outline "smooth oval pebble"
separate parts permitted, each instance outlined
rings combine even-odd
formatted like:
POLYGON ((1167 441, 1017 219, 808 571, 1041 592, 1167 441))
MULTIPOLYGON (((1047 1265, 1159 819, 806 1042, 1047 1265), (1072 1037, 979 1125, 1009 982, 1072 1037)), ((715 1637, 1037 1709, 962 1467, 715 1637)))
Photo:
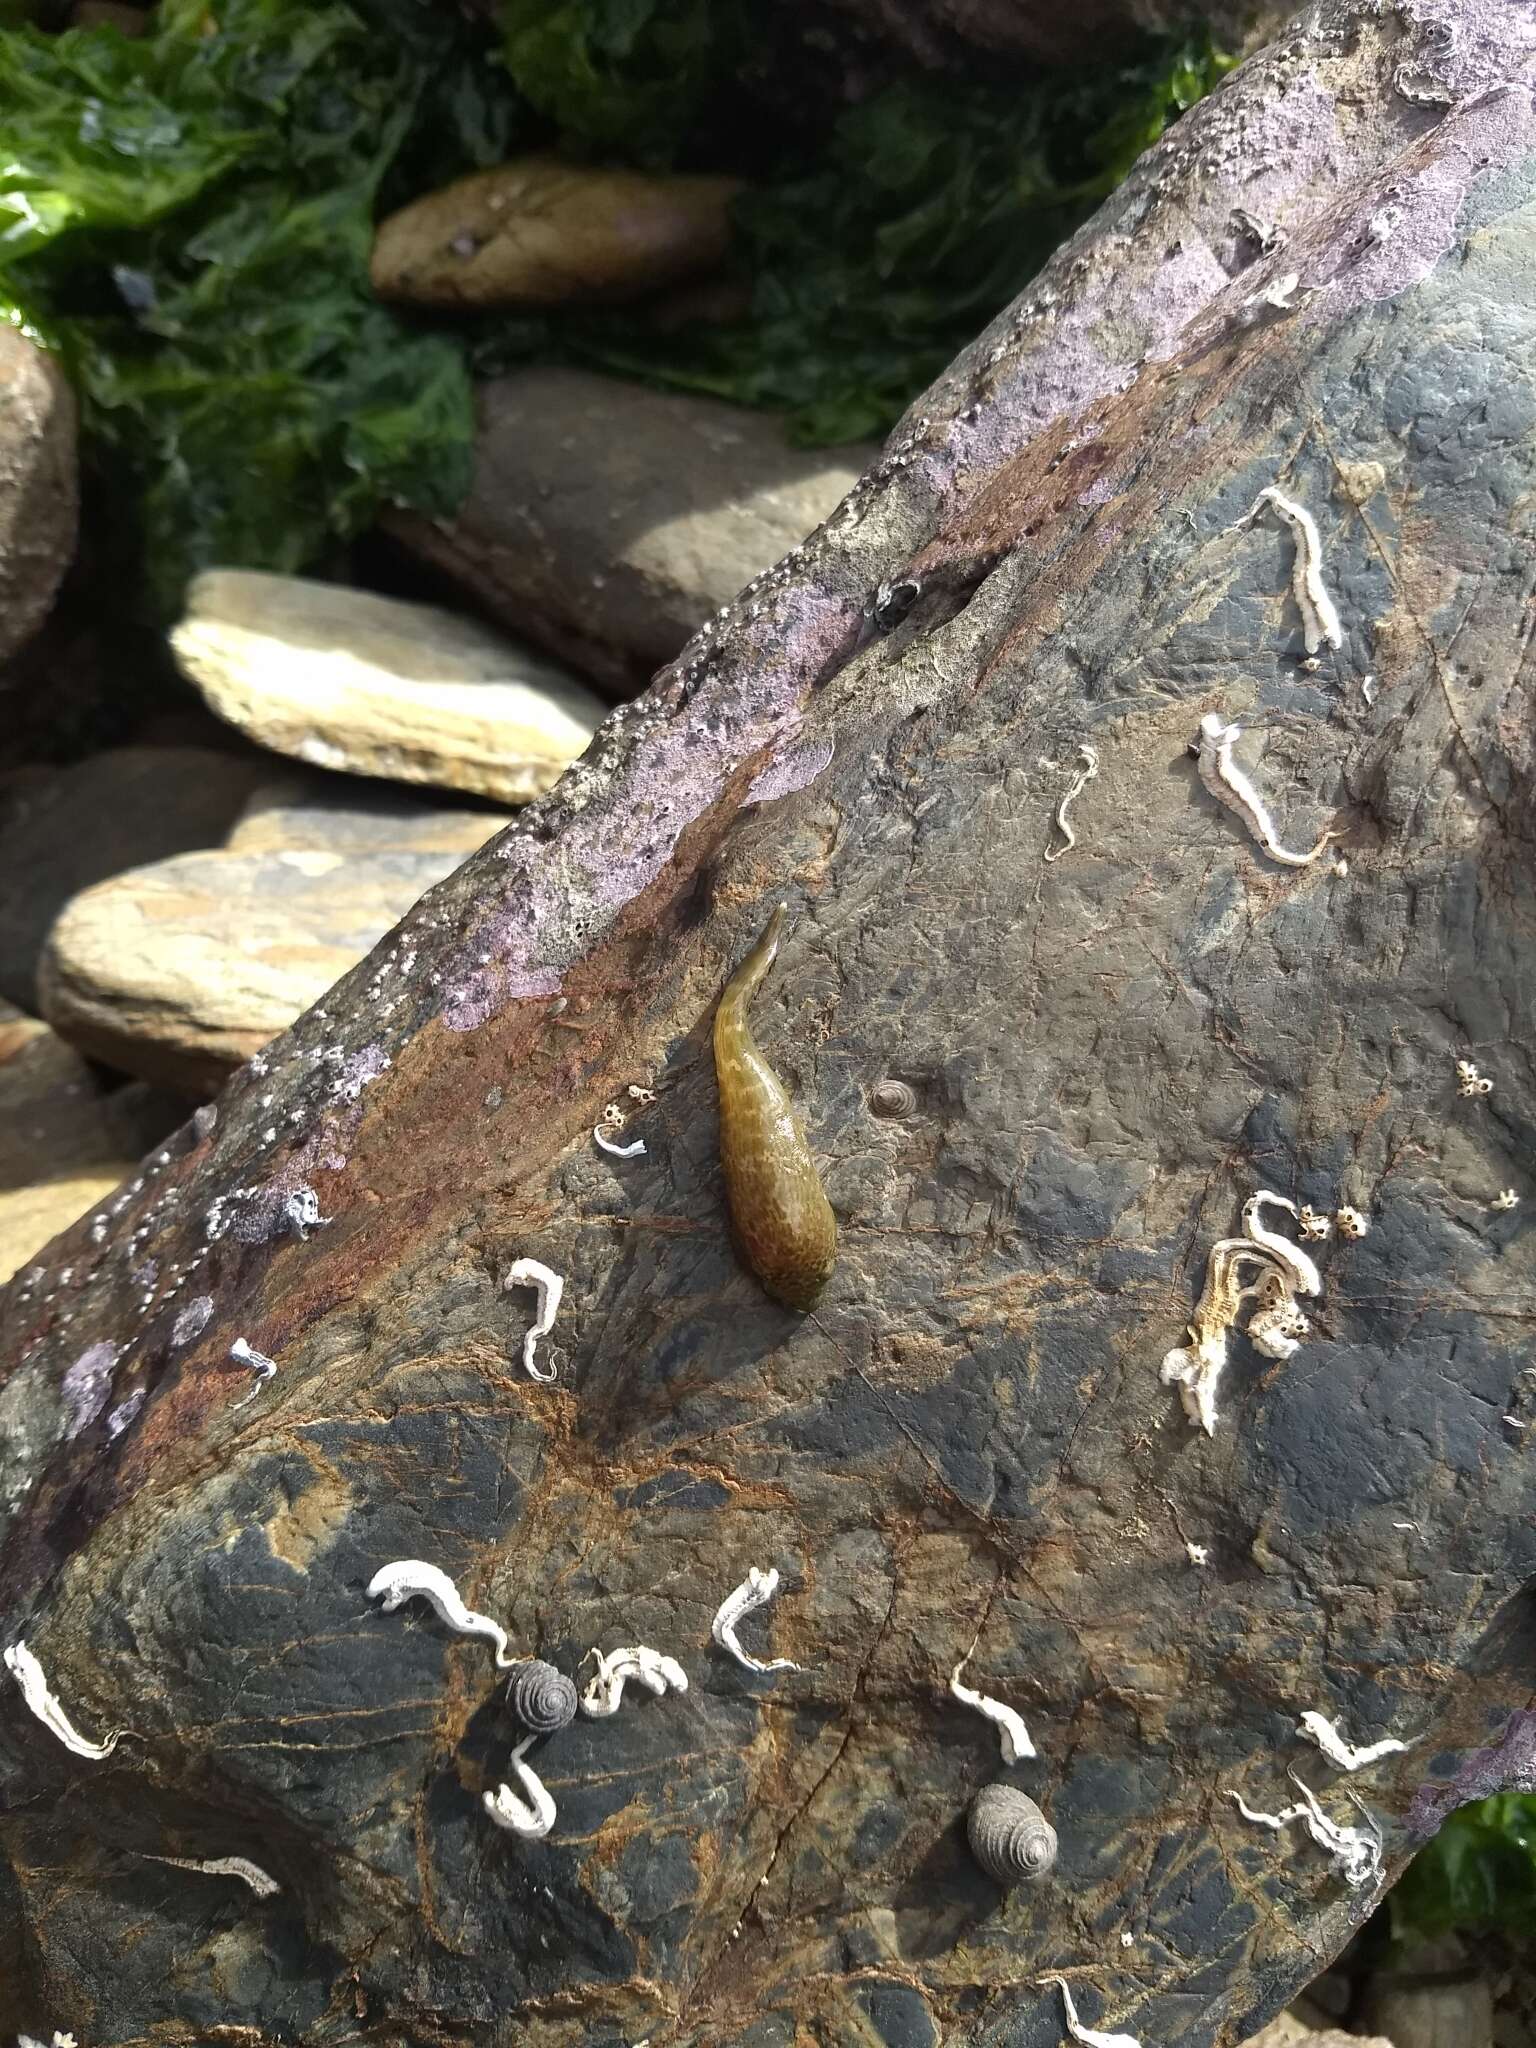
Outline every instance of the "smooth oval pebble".
POLYGON ((574 1719, 578 1704, 577 1688, 572 1680, 546 1661, 535 1659, 523 1663, 511 1679, 509 1689, 513 1710, 527 1728, 541 1734, 552 1733, 566 1726, 574 1719))
POLYGON ((704 175, 658 175, 569 164, 550 157, 533 156, 471 174, 406 206, 379 225, 372 254, 371 277, 375 291, 385 299, 443 307, 533 307, 624 301, 714 267, 724 260, 730 244, 730 204, 741 186, 737 179, 704 175))
POLYGON ((1057 1857, 1058 1837, 1036 1803, 1010 1785, 988 1784, 976 1793, 968 1814, 967 1831, 972 1850, 980 1866, 1004 1887, 1020 1881, 1036 1881, 1051 1871, 1057 1857))

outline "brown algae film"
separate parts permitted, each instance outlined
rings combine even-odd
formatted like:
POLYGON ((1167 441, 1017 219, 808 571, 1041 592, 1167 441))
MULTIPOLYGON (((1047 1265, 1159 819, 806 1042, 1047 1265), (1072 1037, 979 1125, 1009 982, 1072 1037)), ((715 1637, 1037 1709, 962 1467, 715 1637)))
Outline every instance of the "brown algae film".
POLYGON ((831 1273, 836 1254, 838 1228, 804 1135, 786 1091, 754 1040, 747 1009, 775 957, 788 912, 782 902, 724 990, 715 1018, 714 1043, 720 1103, 721 1158, 733 1229, 740 1253, 770 1295, 792 1309, 809 1310, 831 1273))

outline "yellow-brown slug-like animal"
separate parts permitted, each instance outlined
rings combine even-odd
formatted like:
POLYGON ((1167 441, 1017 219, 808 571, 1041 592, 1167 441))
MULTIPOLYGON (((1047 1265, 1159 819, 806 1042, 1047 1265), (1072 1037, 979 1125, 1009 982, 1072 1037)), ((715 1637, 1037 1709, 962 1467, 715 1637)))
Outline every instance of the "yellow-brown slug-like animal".
POLYGON ((804 1135, 785 1090, 755 1042, 747 1018, 748 1005, 776 955, 787 912, 780 903, 763 934, 725 988, 715 1019, 714 1042, 720 1102, 721 1160, 738 1249, 769 1294, 792 1309, 809 1310, 829 1277, 836 1256, 837 1226, 804 1135))

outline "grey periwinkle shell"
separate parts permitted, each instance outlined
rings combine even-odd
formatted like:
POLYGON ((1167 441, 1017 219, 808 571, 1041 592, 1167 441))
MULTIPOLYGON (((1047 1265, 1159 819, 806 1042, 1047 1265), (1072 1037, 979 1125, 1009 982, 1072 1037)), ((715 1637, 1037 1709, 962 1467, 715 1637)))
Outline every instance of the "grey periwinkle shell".
POLYGON ((1050 1871, 1056 1861, 1058 1842, 1056 1833, 1033 1800, 1011 1786, 991 1783, 977 1792, 970 1807, 967 1826, 971 1849, 982 1868, 1002 1886, 1039 1879, 1050 1871))
POLYGON ((577 1689, 572 1680, 546 1661, 534 1659, 521 1664, 510 1681, 510 1697, 514 1712, 526 1727, 539 1734, 552 1733, 568 1725, 575 1718, 578 1702, 577 1689))

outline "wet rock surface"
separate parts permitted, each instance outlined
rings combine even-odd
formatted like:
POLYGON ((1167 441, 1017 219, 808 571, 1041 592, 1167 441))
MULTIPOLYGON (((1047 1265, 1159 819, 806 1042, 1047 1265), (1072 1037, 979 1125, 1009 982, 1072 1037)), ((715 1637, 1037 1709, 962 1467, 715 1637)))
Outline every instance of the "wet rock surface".
POLYGON ((538 642, 617 693, 642 685, 712 615, 831 512, 875 453, 869 446, 814 452, 789 448, 779 421, 715 401, 649 390, 618 379, 576 370, 533 369, 497 380, 480 390, 476 472, 469 497, 451 523, 400 513, 388 522, 415 552, 446 571, 513 631, 538 642))
POLYGON ((12 325, 0 322, 0 661, 21 647, 43 621, 74 550, 78 506, 75 403, 64 376, 44 352, 12 325))
POLYGON ((310 2042, 747 2043, 1056 2044, 1064 1974, 1085 2023, 1181 2048, 1244 2040, 1339 1949, 1373 1904, 1304 1833, 1243 1820, 1291 1801, 1293 1767, 1340 1826, 1370 1814, 1388 1878, 1459 1799, 1536 1780, 1529 1330, 1536 1315, 1528 1014, 1533 770, 1524 647, 1536 316, 1535 56, 1508 10, 1466 5, 1453 48, 1412 0, 1394 21, 1339 7, 1195 111, 1022 306, 940 380, 845 511, 610 724, 582 766, 426 901, 122 1194, 100 1244, 78 1227, 6 1294, 0 1349, 0 1600, 84 1734, 131 1729, 101 1764, 70 1754, 11 1698, 0 1732, 5 1867, 0 2025, 167 2043, 193 2031, 310 2042), (718 1171, 709 1019, 722 982, 781 895, 796 916, 754 1020, 807 1123, 842 1230, 841 1262, 812 1316, 773 1309, 731 1256, 718 1171), (1260 1185, 1369 1227, 1317 1246, 1324 1290, 1296 1355, 1267 1360, 1234 1335, 1213 1436, 1191 1429, 1158 1368, 1189 1322, 1210 1252, 1260 1185), (558 1818, 538 1841, 494 1829, 483 1807, 519 1739, 491 1653, 414 1606, 382 1614, 365 1588, 390 1559, 427 1558, 526 1655, 574 1675, 589 1650, 644 1643, 681 1661, 690 1684, 566 1727, 530 1755, 558 1818), (1008 1771, 1059 1833, 1052 1877, 1002 1895, 966 1850, 965 1808, 1002 1771, 994 1730, 946 1692, 966 1653, 968 1682, 1024 1713, 1039 1756, 1008 1771), (1197 777, 1189 745, 1212 710, 1252 728, 1251 776, 1290 845, 1332 820, 1346 866, 1277 867, 1197 777), (1275 482, 1315 516, 1343 643, 1304 670, 1288 532, 1241 516, 1275 482), (753 1564, 783 1575, 758 1631, 804 1669, 758 1678, 710 1644, 711 1616, 753 1564), (1287 220, 1296 317, 1252 308, 1271 278, 1221 238, 1253 185, 1287 220), (1296 1732, 1304 1709, 1413 1745, 1347 1780, 1296 1732), (521 1257, 564 1277, 545 1386, 521 1368, 533 1298, 500 1282, 521 1257), (270 1898, 148 1857, 250 1858, 282 1886, 270 1898), (645 1157, 613 1161, 590 1130, 633 1085, 645 1157), (1083 743, 1098 754, 1062 859, 1056 817, 1083 743), (1393 85, 1410 58, 1445 96, 1436 112, 1393 85), (874 1114, 886 1082, 911 1090, 910 1114, 874 1114), (1461 1096, 1458 1058, 1494 1084, 1461 1096), (256 1382, 236 1342, 276 1362, 256 1382))
POLYGON ((332 584, 239 570, 214 570, 194 580, 186 614, 171 636, 177 661, 214 711, 263 746, 326 769, 465 791, 507 803, 522 803, 548 788, 586 746, 606 706, 561 670, 466 619, 441 610, 332 584))

